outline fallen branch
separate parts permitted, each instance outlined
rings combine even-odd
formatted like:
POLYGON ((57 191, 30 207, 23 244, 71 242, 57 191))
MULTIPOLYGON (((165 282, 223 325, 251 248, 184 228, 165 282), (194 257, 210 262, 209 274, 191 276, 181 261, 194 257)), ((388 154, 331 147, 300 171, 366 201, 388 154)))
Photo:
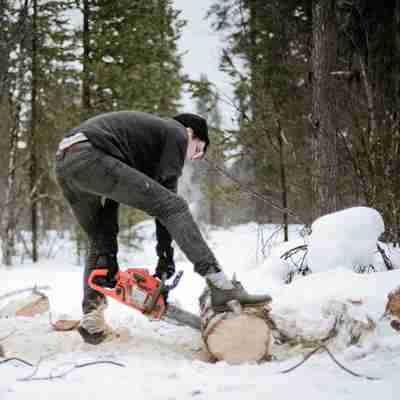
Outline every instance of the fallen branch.
POLYGON ((18 289, 11 292, 9 292, 0 296, 0 301, 13 296, 18 295, 22 293, 29 292, 39 293, 40 294, 39 290, 49 290, 52 288, 51 287, 47 285, 43 286, 36 286, 22 289, 18 289))
POLYGON ((290 368, 279 372, 282 374, 285 374, 290 372, 296 369, 307 361, 309 358, 320 350, 323 350, 327 352, 330 357, 335 363, 337 365, 343 370, 348 373, 356 377, 368 379, 366 380, 378 380, 382 379, 378 377, 373 377, 366 375, 357 373, 348 368, 338 361, 331 352, 328 348, 328 347, 324 345, 320 345, 307 354, 302 361, 290 368))

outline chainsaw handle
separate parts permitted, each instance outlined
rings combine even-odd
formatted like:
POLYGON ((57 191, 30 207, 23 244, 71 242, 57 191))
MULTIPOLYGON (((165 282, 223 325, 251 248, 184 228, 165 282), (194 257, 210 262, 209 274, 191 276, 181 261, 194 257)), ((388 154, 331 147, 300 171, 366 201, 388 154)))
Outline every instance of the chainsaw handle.
POLYGON ((109 289, 94 283, 94 278, 99 277, 104 277, 108 274, 108 270, 106 269, 94 269, 90 274, 88 279, 88 283, 91 288, 99 292, 108 295, 115 293, 113 289, 109 289))
POLYGON ((172 284, 167 286, 166 289, 169 291, 175 288, 179 283, 181 279, 184 272, 184 271, 180 270, 182 271, 178 271, 177 275, 176 275, 172 284))
POLYGON ((167 279, 167 273, 162 273, 160 283, 158 287, 155 291, 153 295, 145 305, 145 313, 149 313, 153 310, 159 299, 162 293, 164 292, 166 284, 165 283, 167 279))

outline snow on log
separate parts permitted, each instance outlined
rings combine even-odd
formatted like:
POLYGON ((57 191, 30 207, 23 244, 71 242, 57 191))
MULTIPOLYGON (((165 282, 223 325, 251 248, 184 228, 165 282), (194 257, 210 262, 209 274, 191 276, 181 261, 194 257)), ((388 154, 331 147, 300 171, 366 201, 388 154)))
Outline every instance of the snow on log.
POLYGON ((268 311, 265 306, 259 307, 250 307, 242 308, 238 303, 236 309, 227 312, 217 313, 211 308, 211 298, 209 289, 205 289, 200 299, 201 319, 201 327, 203 342, 206 350, 214 360, 225 361, 231 364, 237 364, 245 362, 258 362, 269 359, 271 341, 272 337, 270 329, 266 322, 265 315, 268 311))
POLYGON ((11 301, 4 306, 0 310, 0 318, 8 318, 16 316, 32 317, 38 314, 41 314, 49 310, 49 301, 47 296, 37 290, 33 290, 28 296, 24 295, 16 299, 11 301))
POLYGON ((323 343, 329 346, 331 350, 342 351, 348 347, 356 344, 360 345, 372 337, 376 332, 376 323, 366 314, 361 300, 356 300, 348 299, 347 301, 335 300, 327 301, 320 305, 319 311, 316 307, 295 308, 277 307, 267 316, 269 321, 275 341, 279 346, 272 349, 274 356, 279 359, 279 354, 286 352, 290 353, 291 349, 300 350, 318 346, 323 343))

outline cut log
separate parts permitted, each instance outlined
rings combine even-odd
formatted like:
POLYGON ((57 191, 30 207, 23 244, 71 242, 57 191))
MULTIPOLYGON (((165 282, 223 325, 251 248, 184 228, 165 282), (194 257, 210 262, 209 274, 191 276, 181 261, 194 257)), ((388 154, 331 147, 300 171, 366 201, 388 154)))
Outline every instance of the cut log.
POLYGON ((216 313, 211 306, 211 297, 210 292, 207 288, 203 293, 200 299, 201 319, 201 327, 203 342, 206 350, 214 361, 225 361, 230 364, 238 364, 246 362, 258 362, 270 359, 270 350, 272 337, 270 329, 266 322, 265 316, 268 310, 265 306, 242 308, 238 303, 232 305, 232 310, 220 313, 216 313))
POLYGON ((8 318, 16 316, 32 317, 32 316, 43 313, 49 310, 49 301, 47 296, 39 291, 35 290, 30 295, 21 297, 11 301, 2 308, 0 310, 0 318, 8 318))
POLYGON ((71 331, 77 329, 79 325, 80 321, 81 320, 65 319, 61 319, 54 322, 50 321, 51 324, 55 331, 71 331))

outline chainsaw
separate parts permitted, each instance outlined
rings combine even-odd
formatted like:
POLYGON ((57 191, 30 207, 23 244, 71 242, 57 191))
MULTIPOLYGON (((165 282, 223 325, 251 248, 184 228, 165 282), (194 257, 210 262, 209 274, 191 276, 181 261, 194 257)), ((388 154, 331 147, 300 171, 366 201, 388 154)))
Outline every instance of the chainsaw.
POLYGON ((162 279, 152 276, 147 269, 135 268, 130 268, 123 271, 119 271, 116 276, 116 284, 114 288, 110 289, 97 284, 96 279, 105 277, 107 274, 107 269, 97 269, 92 271, 87 282, 91 288, 126 305, 135 309, 153 320, 164 320, 168 322, 174 321, 191 327, 199 331, 201 325, 199 317, 167 302, 169 292, 178 285, 183 275, 183 271, 179 271, 173 281, 169 286, 166 282, 166 274, 163 274, 162 279))

